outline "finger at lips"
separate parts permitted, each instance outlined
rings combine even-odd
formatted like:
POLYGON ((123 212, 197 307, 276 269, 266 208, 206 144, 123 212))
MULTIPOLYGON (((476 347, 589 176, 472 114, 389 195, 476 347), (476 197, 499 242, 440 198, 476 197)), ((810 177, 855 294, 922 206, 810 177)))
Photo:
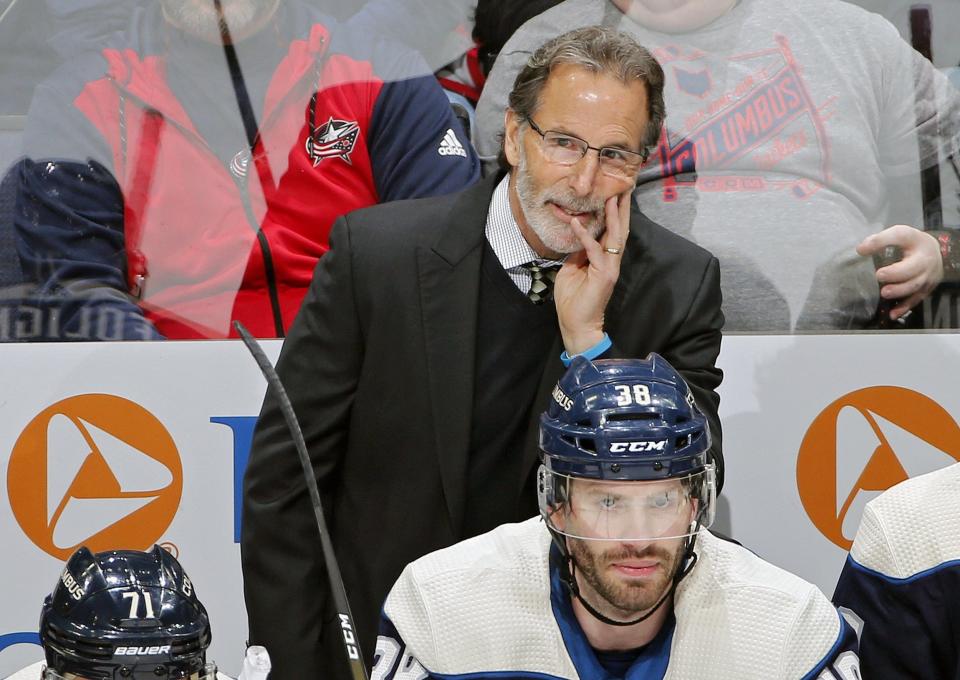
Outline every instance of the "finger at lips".
POLYGON ((602 246, 582 224, 578 218, 571 219, 571 227, 583 246, 583 249, 587 255, 590 261, 596 263, 602 251, 602 246))

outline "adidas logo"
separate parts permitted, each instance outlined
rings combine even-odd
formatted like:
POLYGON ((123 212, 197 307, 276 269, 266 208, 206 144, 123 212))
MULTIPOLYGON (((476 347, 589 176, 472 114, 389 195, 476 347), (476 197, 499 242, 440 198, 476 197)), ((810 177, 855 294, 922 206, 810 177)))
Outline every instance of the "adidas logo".
POLYGON ((441 156, 457 156, 466 157, 467 153, 456 136, 452 128, 449 127, 439 145, 438 151, 441 156))

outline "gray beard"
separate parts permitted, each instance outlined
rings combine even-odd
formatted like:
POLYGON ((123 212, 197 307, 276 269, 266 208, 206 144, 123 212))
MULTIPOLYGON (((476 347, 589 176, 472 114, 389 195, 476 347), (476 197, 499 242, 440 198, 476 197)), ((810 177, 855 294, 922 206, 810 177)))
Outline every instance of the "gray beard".
MULTIPOLYGON (((210 42, 221 42, 221 37, 217 12, 213 0, 161 0, 164 13, 168 20, 179 28, 194 35, 210 42)), ((270 0, 221 0, 221 5, 228 30, 234 36, 243 34, 249 27, 259 20, 274 3, 270 0)))
POLYGON ((552 200, 576 211, 583 212, 595 212, 597 221, 590 225, 585 225, 595 239, 602 233, 605 223, 605 207, 603 202, 598 203, 593 200, 545 190, 537 194, 527 167, 525 151, 522 144, 519 149, 519 163, 516 169, 516 186, 517 196, 526 222, 545 246, 554 253, 567 254, 583 250, 582 245, 569 226, 556 218, 546 204, 546 200, 552 200))

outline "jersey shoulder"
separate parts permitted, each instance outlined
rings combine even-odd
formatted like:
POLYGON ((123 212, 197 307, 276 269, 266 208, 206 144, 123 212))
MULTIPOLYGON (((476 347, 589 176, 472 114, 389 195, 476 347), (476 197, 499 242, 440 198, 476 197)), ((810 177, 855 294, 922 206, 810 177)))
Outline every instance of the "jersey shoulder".
POLYGON ((857 565, 891 579, 908 579, 927 571, 944 567, 960 560, 960 506, 955 502, 960 489, 960 464, 954 464, 945 468, 907 480, 889 489, 867 504, 849 556, 857 565))
POLYGON ((428 555, 408 565, 390 593, 384 606, 384 615, 396 630, 409 653, 430 673, 447 675, 485 674, 497 669, 559 677, 577 677, 568 656, 563 651, 562 639, 550 603, 549 550, 551 536, 537 517, 522 523, 503 525, 490 532, 428 555))
POLYGON ((678 588, 676 606, 677 628, 675 639, 683 643, 675 648, 674 663, 695 674, 707 658, 713 668, 731 669, 744 679, 769 677, 771 668, 779 669, 774 677, 801 677, 828 664, 845 639, 848 631, 835 608, 817 587, 801 578, 763 560, 742 546, 720 539, 708 532, 703 532, 698 539, 698 564, 678 588))

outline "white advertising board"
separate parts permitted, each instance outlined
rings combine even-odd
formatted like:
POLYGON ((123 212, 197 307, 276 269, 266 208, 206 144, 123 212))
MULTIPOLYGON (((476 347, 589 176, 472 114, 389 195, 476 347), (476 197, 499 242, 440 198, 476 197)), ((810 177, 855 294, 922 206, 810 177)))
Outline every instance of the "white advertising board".
POLYGON ((864 503, 897 482, 960 460, 960 392, 955 388, 960 369, 960 334, 839 334, 824 336, 726 336, 719 364, 726 371, 720 392, 726 481, 720 504, 720 528, 768 560, 814 582, 830 597, 859 522, 864 503))
MULTIPOLYGON (((230 675, 238 673, 246 630, 238 547, 239 482, 266 382, 239 342, 171 342, 110 344, 0 345, 4 379, 0 394, 0 539, 5 550, 0 572, 0 678, 41 657, 35 639, 40 605, 74 546, 146 548, 156 542, 178 554, 210 612, 215 634, 210 656, 230 675)), ((727 336, 719 365, 725 370, 721 409, 727 470, 717 526, 767 559, 814 582, 831 594, 864 503, 894 482, 960 460, 960 395, 953 384, 960 373, 960 334, 897 335, 727 336)), ((263 343, 273 361, 280 351, 279 340, 263 343)))
MULTIPOLYGON (((246 633, 238 543, 239 483, 253 425, 266 388, 265 379, 241 342, 170 342, 37 345, 0 345, 4 377, 0 407, 0 475, 5 482, 0 511, 0 532, 5 557, 0 562, 0 646, 18 639, 10 634, 36 633, 42 599, 55 583, 65 558, 82 542, 96 550, 120 546, 143 549, 157 542, 179 556, 213 622, 213 641, 209 656, 233 677, 240 671, 246 633)), ((40 647, 18 643, 0 651, 0 678, 40 657, 40 647)), ((273 361, 279 353, 280 341, 266 341, 263 347, 273 361)))

